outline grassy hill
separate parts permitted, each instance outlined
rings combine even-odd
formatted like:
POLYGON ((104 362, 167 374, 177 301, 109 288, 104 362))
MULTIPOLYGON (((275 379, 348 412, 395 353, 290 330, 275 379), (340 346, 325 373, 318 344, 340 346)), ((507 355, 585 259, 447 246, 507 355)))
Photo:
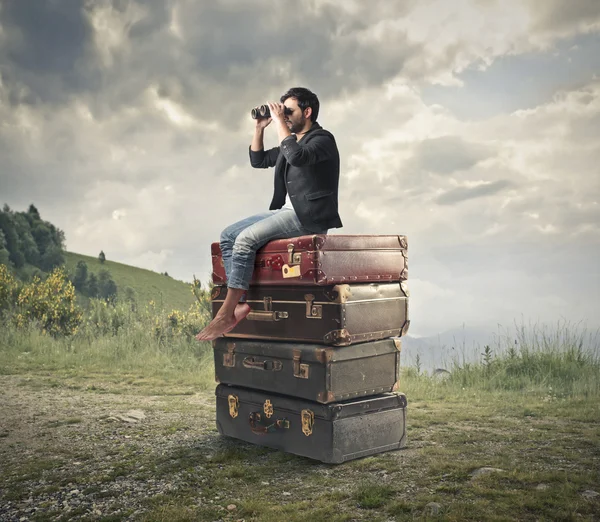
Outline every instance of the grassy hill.
POLYGON ((166 310, 187 310, 195 300, 188 284, 149 270, 135 267, 112 261, 107 260, 102 265, 97 258, 70 252, 65 252, 65 267, 69 273, 73 273, 78 262, 83 261, 87 264, 88 272, 98 274, 102 268, 108 270, 116 284, 120 295, 122 296, 126 287, 132 288, 135 292, 136 299, 141 306, 152 300, 158 309, 162 308, 166 310))

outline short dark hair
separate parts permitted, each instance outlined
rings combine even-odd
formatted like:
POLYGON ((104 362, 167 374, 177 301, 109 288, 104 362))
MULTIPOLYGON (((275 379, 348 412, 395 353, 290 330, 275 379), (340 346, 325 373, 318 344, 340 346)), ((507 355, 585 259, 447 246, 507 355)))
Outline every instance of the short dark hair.
POLYGON ((283 103, 289 98, 295 98, 302 111, 309 107, 312 109, 311 117, 311 121, 315 122, 318 116, 320 104, 316 94, 315 94, 308 89, 300 87, 295 87, 290 89, 284 94, 281 97, 280 102, 283 103))

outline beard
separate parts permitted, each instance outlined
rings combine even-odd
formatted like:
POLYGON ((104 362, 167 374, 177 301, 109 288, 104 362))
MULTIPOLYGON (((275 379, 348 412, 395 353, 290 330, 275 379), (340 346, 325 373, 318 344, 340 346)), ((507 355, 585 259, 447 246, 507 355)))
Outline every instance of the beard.
POLYGON ((292 133, 296 134, 302 131, 304 127, 306 122, 306 118, 302 115, 300 121, 296 122, 291 122, 290 131, 292 133))

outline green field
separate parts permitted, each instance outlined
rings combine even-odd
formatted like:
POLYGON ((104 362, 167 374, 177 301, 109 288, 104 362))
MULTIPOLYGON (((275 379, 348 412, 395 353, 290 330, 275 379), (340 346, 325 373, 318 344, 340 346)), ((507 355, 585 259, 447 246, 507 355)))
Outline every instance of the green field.
POLYGON ((172 310, 186 310, 194 303, 195 299, 192 293, 190 284, 185 283, 164 275, 145 269, 135 267, 108 260, 101 264, 98 258, 70 252, 65 252, 65 266, 68 272, 72 274, 78 262, 83 261, 87 264, 89 272, 93 272, 97 275, 100 270, 105 269, 109 271, 118 288, 119 296, 123 297, 126 287, 134 289, 136 300, 140 306, 153 301, 157 309, 172 310))

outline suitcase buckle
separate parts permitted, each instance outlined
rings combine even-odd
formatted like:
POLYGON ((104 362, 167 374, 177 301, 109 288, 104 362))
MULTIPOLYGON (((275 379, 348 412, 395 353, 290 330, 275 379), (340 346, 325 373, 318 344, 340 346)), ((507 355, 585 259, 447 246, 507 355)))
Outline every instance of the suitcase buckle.
POLYGON ((287 265, 291 266, 293 265, 297 265, 301 263, 302 256, 301 253, 294 253, 294 244, 289 244, 287 245, 288 255, 288 261, 287 265))
POLYGON ((235 365, 235 343, 227 343, 227 353, 223 353, 223 366, 226 367, 234 367, 235 365))
POLYGON ((239 406, 239 401, 237 396, 233 395, 228 395, 229 413, 232 418, 236 418, 238 416, 239 406))
POLYGON ((300 360, 301 358, 301 351, 296 349, 293 352, 293 373, 294 377, 298 378, 307 379, 309 378, 309 364, 301 364, 300 360))
POLYGON ((304 409, 306 410, 302 410, 301 414, 302 428, 302 432, 307 436, 311 436, 314 424, 314 413, 310 410, 304 409))
POLYGON ((306 318, 322 319, 322 305, 314 305, 312 304, 315 298, 313 294, 305 294, 306 308, 306 318))

